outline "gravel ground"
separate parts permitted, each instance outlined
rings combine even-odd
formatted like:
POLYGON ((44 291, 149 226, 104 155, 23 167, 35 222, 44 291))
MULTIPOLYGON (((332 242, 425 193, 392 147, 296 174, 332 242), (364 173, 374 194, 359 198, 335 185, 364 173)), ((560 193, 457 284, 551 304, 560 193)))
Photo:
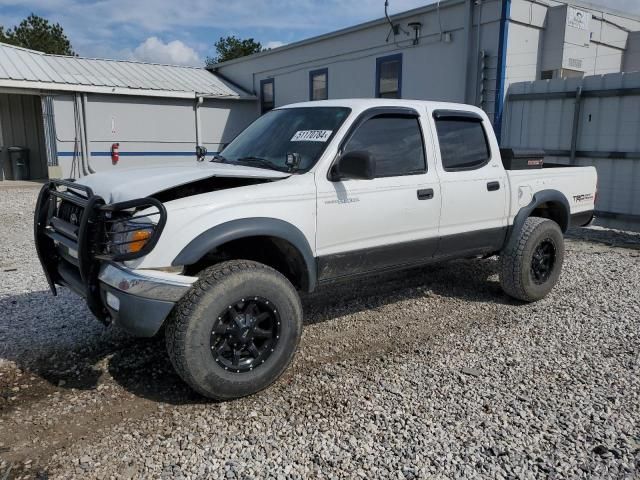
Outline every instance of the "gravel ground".
POLYGON ((520 304, 503 295, 498 284, 496 259, 460 261, 331 287, 304 298, 306 326, 294 365, 276 385, 253 397, 226 403, 211 403, 192 393, 172 371, 161 340, 135 340, 95 322, 81 301, 66 291, 52 298, 38 266, 31 238, 31 213, 37 190, 0 191, 0 393, 0 478, 360 478, 640 478, 640 234, 592 228, 569 232, 567 259, 560 283, 548 298, 531 305, 520 304))

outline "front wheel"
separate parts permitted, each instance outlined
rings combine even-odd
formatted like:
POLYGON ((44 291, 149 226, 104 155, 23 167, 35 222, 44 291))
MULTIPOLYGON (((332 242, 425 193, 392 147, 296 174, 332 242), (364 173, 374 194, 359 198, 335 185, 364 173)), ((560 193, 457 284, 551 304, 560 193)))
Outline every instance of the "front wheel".
POLYGON ((559 279, 564 259, 564 241, 562 231, 557 223, 548 219, 536 217, 529 217, 520 232, 514 232, 518 237, 501 254, 501 267, 500 282, 505 293, 519 300, 530 302, 542 299, 550 292, 559 279))
POLYGON ((235 260, 218 264, 204 271, 187 295, 179 302, 166 328, 167 349, 173 366, 185 382, 202 395, 217 400, 227 400, 253 394, 265 388, 277 380, 291 362, 300 340, 302 328, 302 309, 299 297, 294 287, 282 274, 263 264, 245 260, 235 260))

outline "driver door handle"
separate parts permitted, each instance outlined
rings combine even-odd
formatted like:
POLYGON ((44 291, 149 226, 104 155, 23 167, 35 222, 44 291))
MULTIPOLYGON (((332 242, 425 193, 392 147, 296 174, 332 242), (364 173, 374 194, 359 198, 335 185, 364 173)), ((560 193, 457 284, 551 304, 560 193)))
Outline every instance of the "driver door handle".
POLYGON ((432 199, 434 196, 434 190, 431 188, 427 189, 422 189, 417 191, 417 196, 418 200, 425 200, 432 199))

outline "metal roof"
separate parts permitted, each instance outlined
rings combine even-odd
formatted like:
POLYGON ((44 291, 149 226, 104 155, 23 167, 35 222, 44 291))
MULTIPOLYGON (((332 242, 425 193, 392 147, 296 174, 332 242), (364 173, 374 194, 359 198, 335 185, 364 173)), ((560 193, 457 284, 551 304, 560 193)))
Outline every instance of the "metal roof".
POLYGON ((138 62, 87 58, 47 54, 6 44, 0 42, 0 87, 26 89, 54 90, 169 97, 194 98, 200 96, 233 99, 255 99, 253 95, 247 92, 203 68, 153 64, 138 62))

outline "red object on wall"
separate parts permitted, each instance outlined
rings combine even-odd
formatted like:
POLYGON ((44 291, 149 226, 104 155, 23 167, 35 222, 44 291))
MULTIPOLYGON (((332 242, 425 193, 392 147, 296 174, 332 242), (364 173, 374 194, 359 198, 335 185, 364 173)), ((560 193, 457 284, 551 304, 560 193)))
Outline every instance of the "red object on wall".
POLYGON ((111 154, 112 164, 115 165, 119 162, 120 157, 119 152, 119 143, 113 143, 111 147, 111 154))

